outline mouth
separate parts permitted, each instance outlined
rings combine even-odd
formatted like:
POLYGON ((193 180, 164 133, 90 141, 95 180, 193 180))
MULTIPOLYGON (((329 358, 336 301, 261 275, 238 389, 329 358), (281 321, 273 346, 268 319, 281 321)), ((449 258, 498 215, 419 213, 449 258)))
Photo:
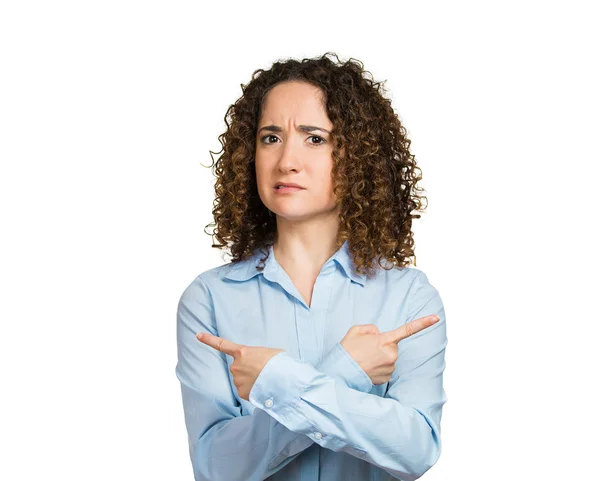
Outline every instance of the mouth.
POLYGON ((280 185, 275 187, 274 186, 274 191, 278 193, 296 192, 298 191, 305 190, 304 188, 292 186, 280 185))

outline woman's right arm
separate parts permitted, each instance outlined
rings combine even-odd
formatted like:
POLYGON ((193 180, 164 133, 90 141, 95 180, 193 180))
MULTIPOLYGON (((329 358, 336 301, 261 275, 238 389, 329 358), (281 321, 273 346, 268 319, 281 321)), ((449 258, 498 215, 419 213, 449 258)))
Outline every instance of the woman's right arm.
MULTIPOLYGON (((199 331, 218 335, 210 293, 199 275, 182 295, 177 308, 177 346, 178 360, 175 373, 181 384, 185 420, 188 436, 189 450, 195 481, 243 480, 263 480, 281 469, 315 442, 308 436, 291 431, 260 409, 255 409, 252 415, 242 416, 240 405, 231 386, 228 366, 225 355, 198 341, 196 335, 199 331)), ((351 387, 368 392, 372 386, 368 377, 341 346, 336 345, 323 359, 317 369, 337 378, 351 387)))

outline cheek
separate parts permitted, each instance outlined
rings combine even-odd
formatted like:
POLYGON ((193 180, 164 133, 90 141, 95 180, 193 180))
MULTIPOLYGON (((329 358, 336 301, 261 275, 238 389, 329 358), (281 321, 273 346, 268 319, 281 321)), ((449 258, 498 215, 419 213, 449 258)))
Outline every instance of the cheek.
POLYGON ((317 179, 319 191, 321 192, 324 197, 333 198, 333 180, 331 177, 331 169, 324 169, 315 173, 313 178, 317 179))
POLYGON ((268 181, 268 176, 264 166, 265 165, 258 162, 255 162, 255 172, 257 184, 260 186, 266 182, 268 181))

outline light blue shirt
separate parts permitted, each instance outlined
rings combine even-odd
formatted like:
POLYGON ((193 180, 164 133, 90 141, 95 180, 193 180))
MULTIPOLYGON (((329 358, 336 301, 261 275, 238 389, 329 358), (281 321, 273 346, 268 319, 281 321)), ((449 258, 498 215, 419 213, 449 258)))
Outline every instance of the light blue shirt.
POLYGON ((324 264, 316 280, 309 307, 287 274, 275 259, 271 245, 264 270, 260 272, 255 267, 264 255, 258 249, 249 260, 221 265, 201 273, 183 292, 177 308, 177 340, 178 360, 175 371, 180 382, 190 455, 195 481, 257 481, 266 479, 278 481, 352 481, 413 480, 418 478, 438 460, 441 450, 441 410, 447 399, 443 386, 447 340, 445 312, 440 295, 422 271, 411 267, 387 270, 378 267, 377 276, 370 279, 354 272, 347 242, 324 264), (437 323, 399 342, 395 371, 387 384, 375 385, 340 343, 352 325, 376 324, 380 332, 390 331, 412 320, 436 313, 441 318, 437 323), (284 349, 268 360, 252 388, 247 402, 239 397, 229 370, 234 358, 196 340, 197 332, 207 332, 240 344, 284 349))

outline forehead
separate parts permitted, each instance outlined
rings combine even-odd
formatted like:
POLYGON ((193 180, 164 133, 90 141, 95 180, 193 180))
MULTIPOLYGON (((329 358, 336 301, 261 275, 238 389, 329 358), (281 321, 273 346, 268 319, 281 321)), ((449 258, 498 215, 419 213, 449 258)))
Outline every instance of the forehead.
POLYGON ((320 88, 306 82, 294 81, 288 81, 277 85, 270 90, 265 97, 261 120, 269 122, 279 122, 287 120, 293 120, 311 122, 319 121, 323 124, 331 125, 325 110, 323 94, 320 88))

